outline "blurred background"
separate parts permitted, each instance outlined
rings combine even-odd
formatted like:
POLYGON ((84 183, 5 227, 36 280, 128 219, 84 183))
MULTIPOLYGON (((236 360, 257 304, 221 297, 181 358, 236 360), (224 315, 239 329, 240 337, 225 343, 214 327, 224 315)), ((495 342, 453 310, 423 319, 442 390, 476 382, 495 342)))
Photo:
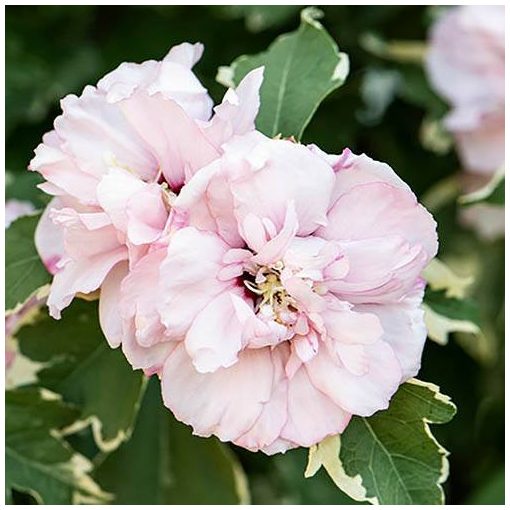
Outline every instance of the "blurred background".
MULTIPOLYGON (((483 335, 451 335, 445 347, 428 340, 419 378, 436 383, 459 407, 453 422, 433 430, 437 438, 450 452, 450 477, 445 486, 448 504, 495 504, 504 502, 504 240, 480 240, 475 233, 458 224, 456 197, 443 193, 461 168, 454 149, 446 136, 437 132, 437 121, 448 108, 429 86, 419 56, 430 25, 441 8, 410 6, 325 6, 323 24, 352 62, 347 83, 324 101, 305 132, 303 143, 312 141, 328 152, 339 153, 345 147, 389 163, 433 212, 439 225, 440 257, 461 274, 472 274, 476 277, 470 292, 482 315, 483 335), (390 49, 386 41, 405 41, 407 50, 398 52, 390 49)), ((280 34, 296 29, 302 6, 149 6, 145 7, 85 6, 6 7, 6 197, 31 201, 37 208, 45 204, 45 197, 35 188, 39 176, 25 171, 34 149, 59 113, 59 99, 69 93, 79 94, 86 84, 92 84, 122 62, 161 59, 172 45, 185 41, 205 43, 205 53, 195 70, 217 104, 221 99, 225 88, 215 81, 218 66, 230 64, 238 55, 262 52, 280 34)), ((292 451, 284 456, 268 457, 235 449, 248 477, 253 504, 347 504, 353 501, 341 494, 323 471, 308 481, 303 478, 306 450, 292 451)))

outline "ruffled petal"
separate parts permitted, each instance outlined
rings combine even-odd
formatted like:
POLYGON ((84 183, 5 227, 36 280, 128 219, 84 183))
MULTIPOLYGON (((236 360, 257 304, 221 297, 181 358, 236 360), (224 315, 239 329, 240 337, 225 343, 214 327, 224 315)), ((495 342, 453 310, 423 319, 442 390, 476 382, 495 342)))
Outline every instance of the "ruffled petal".
POLYGON ((221 367, 228 368, 237 362, 239 351, 244 347, 245 339, 244 333, 246 324, 251 318, 255 319, 253 310, 237 295, 228 291, 222 293, 212 300, 196 317, 193 321, 185 339, 186 350, 191 357, 197 371, 202 373, 213 372, 221 367))
POLYGON ((314 386, 331 398, 334 403, 350 414, 361 416, 369 416, 381 409, 386 409, 392 396, 396 391, 402 379, 402 372, 398 361, 391 347, 382 340, 374 343, 363 346, 367 357, 368 369, 363 375, 356 375, 341 362, 336 354, 332 356, 326 345, 323 345, 316 356, 306 364, 307 373, 314 386))
POLYGON ((398 303, 383 305, 372 304, 356 306, 355 309, 361 312, 374 314, 379 318, 384 330, 382 340, 390 345, 399 362, 402 372, 401 383, 417 375, 420 367, 422 354, 427 335, 427 331, 424 321, 424 313, 421 305, 423 297, 424 281, 417 282, 413 291, 398 303))
POLYGON ((127 262, 120 262, 108 273, 101 286, 99 305, 99 320, 101 328, 111 348, 116 348, 120 346, 122 342, 122 321, 119 308, 121 283, 128 273, 128 266, 127 262))
POLYGON ((430 260, 436 253, 438 247, 435 221, 425 208, 418 203, 415 196, 409 191, 383 183, 378 182, 359 185, 353 187, 339 197, 328 213, 328 225, 319 229, 318 235, 326 239, 345 241, 367 239, 386 236, 398 235, 412 245, 422 246, 430 260))
POLYGON ((126 118, 149 147, 156 158, 158 167, 163 174, 166 181, 174 191, 179 191, 187 178, 219 156, 217 151, 206 138, 194 120, 174 101, 167 99, 161 94, 148 95, 144 92, 139 92, 118 104, 126 118))
POLYGON ((260 103, 259 92, 263 79, 264 68, 260 67, 249 72, 242 80, 239 84, 236 89, 229 89, 225 95, 221 104, 214 108, 215 114, 210 123, 204 130, 209 140, 217 147, 219 147, 235 135, 242 135, 250 131, 255 129, 255 119, 258 113, 260 103))
POLYGON ((54 224, 50 217, 52 209, 63 207, 63 202, 58 198, 53 198, 46 207, 40 219, 35 231, 35 245, 39 255, 44 265, 49 272, 54 275, 58 270, 57 263, 65 256, 64 245, 64 234, 62 228, 54 224))
MULTIPOLYGON (((264 406, 271 400, 275 370, 269 348, 244 350, 239 356, 239 362, 228 368, 221 368, 212 373, 203 374, 196 371, 182 343, 170 355, 164 365, 162 375, 162 390, 164 403, 173 412, 177 419, 191 426, 196 435, 208 437, 213 434, 223 441, 235 442, 250 430, 264 411, 264 406)), ((274 429, 270 429, 271 442, 277 437, 282 423, 274 423, 274 429)))
MULTIPOLYGON (((313 154, 304 146, 285 140, 273 140, 265 138, 244 154, 243 159, 250 167, 232 181, 231 188, 236 202, 236 214, 240 223, 247 214, 252 213, 261 218, 269 218, 279 232, 283 227, 288 203, 294 202, 299 227, 298 235, 302 236, 310 234, 326 223, 326 215, 334 182, 334 174, 331 168, 320 158, 313 154)), ((227 155, 238 150, 235 146, 230 147, 228 143, 225 149, 227 155)))
POLYGON ((202 310, 218 295, 233 285, 233 282, 220 280, 217 275, 224 266, 222 260, 229 248, 223 240, 214 234, 201 232, 194 228, 188 227, 176 232, 172 237, 165 260, 161 263, 160 278, 162 289, 161 301, 158 307, 163 321, 170 335, 174 337, 183 337, 188 330, 197 314, 202 310))

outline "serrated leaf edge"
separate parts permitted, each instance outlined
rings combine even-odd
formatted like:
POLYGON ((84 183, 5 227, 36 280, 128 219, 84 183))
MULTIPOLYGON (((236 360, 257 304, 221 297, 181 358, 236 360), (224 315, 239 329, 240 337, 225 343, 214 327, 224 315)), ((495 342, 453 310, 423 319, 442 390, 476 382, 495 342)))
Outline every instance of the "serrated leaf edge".
MULTIPOLYGON (((74 452, 68 462, 54 464, 53 467, 69 466, 76 482, 76 487, 72 498, 73 504, 79 504, 85 502, 95 504, 108 502, 113 499, 112 495, 102 490, 99 486, 89 475, 93 468, 93 464, 84 456, 76 452, 74 452)), ((48 401, 60 401, 64 403, 62 396, 45 388, 39 387, 36 389, 41 399, 48 401)), ((12 486, 30 494, 39 504, 45 504, 42 496, 35 490, 13 482, 12 486)), ((50 429, 49 434, 60 442, 61 440, 67 447, 68 445, 63 439, 63 430, 50 429)))
MULTIPOLYGON (((305 478, 313 477, 322 466, 339 489, 356 501, 362 502, 366 501, 372 504, 380 504, 379 500, 375 497, 370 498, 366 496, 367 490, 363 484, 363 480, 360 474, 351 477, 346 473, 340 460, 341 440, 341 435, 328 437, 319 444, 310 447, 307 466, 304 474, 305 478)), ((441 457, 441 469, 436 485, 439 489, 441 496, 441 505, 446 501, 442 485, 447 479, 449 475, 449 463, 448 459, 449 453, 437 440, 433 435, 430 429, 430 424, 439 423, 424 417, 422 420, 425 433, 434 443, 441 457)), ((435 399, 451 407, 454 414, 457 408, 448 396, 441 393, 439 386, 413 378, 405 382, 407 383, 428 388, 432 392, 435 399)))
POLYGON ((424 317, 425 324, 427 329, 428 337, 440 345, 446 345, 448 342, 448 337, 449 333, 460 332, 470 333, 476 335, 482 334, 479 326, 473 322, 466 320, 452 319, 438 313, 425 303, 423 303, 424 317))
POLYGON ((472 276, 463 277, 455 273, 446 263, 435 257, 429 263, 422 272, 422 277, 425 279, 432 290, 445 290, 446 296, 453 298, 461 299, 465 297, 468 289, 474 283, 474 277, 472 276))
POLYGON ((98 448, 103 452, 111 452, 115 450, 124 442, 130 439, 136 423, 136 417, 140 408, 147 384, 149 378, 143 377, 142 384, 138 399, 134 407, 135 418, 127 429, 120 429, 113 438, 106 440, 103 434, 103 423, 96 414, 88 416, 84 419, 79 419, 61 431, 63 436, 67 436, 83 430, 89 426, 91 427, 93 438, 98 448))

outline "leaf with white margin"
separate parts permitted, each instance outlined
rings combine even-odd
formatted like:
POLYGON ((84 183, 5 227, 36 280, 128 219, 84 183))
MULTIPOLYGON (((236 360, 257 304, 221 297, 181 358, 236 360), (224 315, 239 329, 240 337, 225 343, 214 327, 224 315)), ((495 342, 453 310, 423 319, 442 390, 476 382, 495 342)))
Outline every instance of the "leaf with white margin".
POLYGON ((425 269, 422 271, 422 275, 425 279, 432 290, 445 290, 446 296, 449 297, 461 299, 465 297, 467 290, 474 282, 474 277, 470 276, 462 277, 453 272, 447 265, 436 257, 432 259, 425 269))
POLYGON ((464 206, 469 206, 482 203, 486 204, 503 206, 505 201, 505 185, 504 166, 501 166, 495 173, 490 181, 482 188, 473 192, 459 197, 459 203, 464 206))
POLYGON ((141 371, 133 371, 120 350, 114 350, 110 348, 101 331, 98 320, 97 303, 80 300, 75 300, 63 315, 62 320, 56 321, 44 313, 36 323, 21 328, 17 334, 19 349, 22 354, 35 362, 42 363, 43 367, 37 374, 39 382, 45 387, 62 395, 65 401, 76 405, 81 411, 80 419, 65 431, 70 434, 91 424, 95 440, 99 448, 104 451, 111 451, 130 436, 144 390, 146 381, 141 371))
POLYGON ((244 76, 253 69, 264 66, 264 79, 261 89, 261 105, 256 121, 257 128, 266 135, 272 137, 279 135, 286 137, 293 136, 300 139, 304 130, 321 102, 334 90, 343 84, 349 72, 349 60, 347 54, 339 52, 337 45, 317 19, 322 16, 322 12, 315 8, 306 8, 301 13, 301 25, 296 31, 278 37, 265 52, 255 55, 238 57, 229 67, 222 67, 218 70, 217 81, 226 86, 231 87, 238 85, 244 76))
POLYGON ((132 437, 100 462, 93 474, 107 490, 115 494, 114 504, 142 504, 147 505, 168 504, 248 504, 250 499, 246 477, 235 457, 227 446, 214 437, 204 438, 194 436, 190 428, 176 420, 168 409, 163 406, 159 381, 154 375, 149 382, 132 437))
POLYGON ((10 491, 14 489, 27 492, 34 497, 39 504, 55 504, 106 503, 110 498, 89 475, 93 465, 85 457, 73 451, 69 444, 62 439, 62 429, 75 421, 79 412, 74 408, 64 403, 58 395, 41 388, 23 388, 6 392, 6 488, 10 491))
POLYGON ((424 313, 424 318, 429 338, 442 345, 447 343, 449 333, 456 332, 470 333, 476 335, 481 334, 479 311, 475 304, 471 300, 448 297, 446 290, 436 290, 426 289, 423 305, 424 313))
POLYGON ((444 495, 441 485, 447 478, 449 470, 447 457, 448 453, 432 435, 428 424, 448 423, 453 417, 457 409, 447 396, 441 394, 435 385, 412 379, 402 385, 393 398, 388 409, 379 412, 368 418, 354 417, 340 438, 334 435, 309 450, 309 462, 304 476, 313 476, 322 465, 339 488, 357 501, 367 501, 374 504, 444 504, 444 495))
POLYGON ((51 282, 51 276, 45 268, 36 249, 34 242, 34 234, 41 214, 24 216, 14 221, 5 232, 5 309, 9 311, 15 311, 42 287, 51 282))

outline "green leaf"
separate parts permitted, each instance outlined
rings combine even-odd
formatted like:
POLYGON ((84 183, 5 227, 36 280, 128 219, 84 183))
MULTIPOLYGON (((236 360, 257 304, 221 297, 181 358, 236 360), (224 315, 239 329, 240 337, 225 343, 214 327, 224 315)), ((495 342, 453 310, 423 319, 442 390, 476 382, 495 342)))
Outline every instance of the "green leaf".
POLYGON ((6 291, 5 300, 6 310, 13 310, 24 302, 39 289, 51 281, 51 276, 45 268, 37 252, 34 242, 34 234, 40 215, 25 216, 14 221, 6 231, 5 236, 6 252, 5 287, 6 291))
POLYGON ((108 497, 89 476, 92 466, 86 458, 74 452, 62 438, 59 430, 73 423, 78 414, 76 410, 62 402, 58 396, 40 388, 25 388, 6 392, 6 485, 9 494, 14 489, 30 493, 39 503, 50 504, 75 504, 81 502, 100 503, 106 501, 108 497))
POLYGON ((432 290, 428 287, 425 293, 423 306, 425 313, 425 321, 427 328, 429 338, 443 345, 447 343, 449 333, 454 332, 461 332, 475 334, 477 335, 481 333, 481 326, 479 310, 477 306, 472 300, 465 298, 460 299, 453 297, 448 297, 448 290, 432 290))
POLYGON ((285 137, 293 136, 300 139, 304 130, 321 102, 329 94, 343 84, 348 73, 349 63, 347 55, 339 52, 335 42, 316 19, 323 13, 313 8, 307 8, 301 12, 301 26, 294 32, 280 36, 272 44, 267 51, 256 55, 239 57, 228 67, 219 68, 218 81, 228 86, 237 85, 248 72, 260 66, 265 66, 264 79, 261 91, 261 105, 256 122, 257 128, 268 136, 273 137, 280 134, 285 137))
POLYGON ((428 288, 425 293, 424 302, 426 305, 442 316, 457 320, 464 320, 472 322, 479 326, 480 324, 480 320, 478 308, 474 302, 465 298, 461 299, 448 297, 446 291, 440 290, 432 290, 428 288))
POLYGON ((456 408, 449 398, 439 393, 437 386, 414 379, 402 385, 392 400, 388 409, 377 413, 368 418, 354 417, 347 428, 341 436, 332 436, 310 450, 309 463, 305 476, 311 476, 323 465, 339 488, 358 501, 367 501, 378 504, 444 504, 444 495, 441 485, 448 476, 447 451, 438 444, 428 428, 430 423, 438 424, 450 421, 456 412, 456 408))
POLYGON ((111 349, 104 338, 99 325, 97 309, 97 303, 80 300, 76 300, 58 322, 46 315, 34 324, 23 327, 17 334, 21 353, 28 358, 46 364, 37 374, 42 385, 62 395, 65 401, 75 404, 81 411, 81 417, 75 429, 91 424, 95 439, 99 447, 104 450, 110 450, 115 448, 130 435, 144 389, 144 377, 141 371, 133 371, 120 350, 111 349))
POLYGON ((244 475, 230 450, 215 438, 201 438, 193 436, 190 429, 176 420, 164 406, 161 399, 159 381, 154 376, 148 386, 132 437, 104 460, 95 471, 96 478, 115 495, 115 504, 228 504, 247 503, 249 499, 244 475))

